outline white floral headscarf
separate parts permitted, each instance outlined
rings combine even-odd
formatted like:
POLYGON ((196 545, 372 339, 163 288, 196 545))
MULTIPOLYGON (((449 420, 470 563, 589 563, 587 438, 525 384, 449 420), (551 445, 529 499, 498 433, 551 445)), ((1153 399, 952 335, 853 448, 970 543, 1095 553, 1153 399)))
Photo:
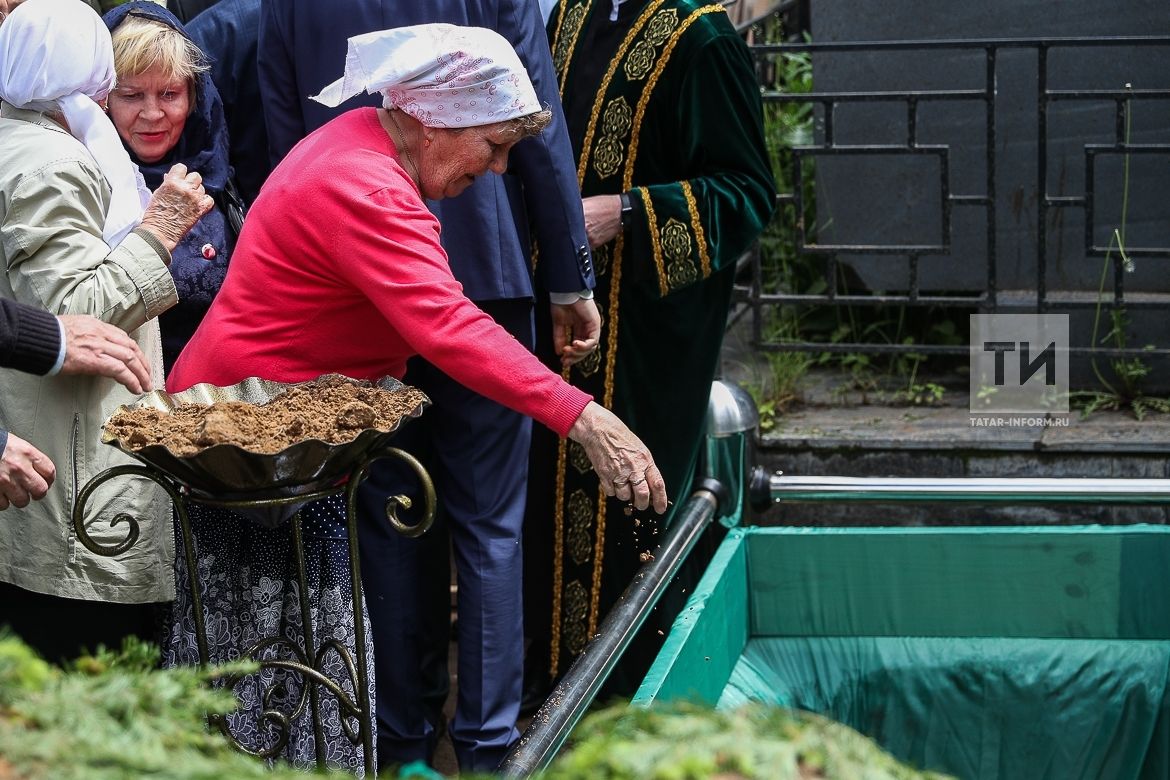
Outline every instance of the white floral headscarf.
POLYGON ((384 107, 401 109, 427 127, 457 128, 487 125, 539 112, 542 108, 527 74, 513 47, 499 34, 489 29, 441 24, 425 24, 374 32, 350 38, 344 75, 311 98, 332 108, 363 91, 383 94, 384 107))
POLYGON ((109 31, 95 11, 80 0, 37 0, 20 4, 0 25, 0 99, 16 107, 38 110, 59 109, 64 116, 69 132, 88 149, 112 190, 111 205, 105 217, 102 237, 112 249, 139 223, 151 195, 111 123, 95 101, 104 98, 115 84, 113 50, 109 31))

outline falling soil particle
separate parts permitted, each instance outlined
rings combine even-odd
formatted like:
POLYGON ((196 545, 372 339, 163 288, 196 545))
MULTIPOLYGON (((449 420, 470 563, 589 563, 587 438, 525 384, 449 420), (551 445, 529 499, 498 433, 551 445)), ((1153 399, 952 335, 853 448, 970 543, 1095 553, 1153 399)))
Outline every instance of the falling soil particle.
POLYGON ((348 443, 363 429, 391 430, 426 398, 418 389, 404 386, 392 391, 339 376, 330 376, 289 388, 287 392, 261 405, 236 401, 225 401, 212 404, 181 404, 170 412, 147 407, 120 411, 107 422, 105 428, 127 448, 136 450, 153 445, 162 445, 178 456, 188 456, 214 445, 230 443, 256 453, 273 454, 303 440, 316 439, 332 444, 348 443))

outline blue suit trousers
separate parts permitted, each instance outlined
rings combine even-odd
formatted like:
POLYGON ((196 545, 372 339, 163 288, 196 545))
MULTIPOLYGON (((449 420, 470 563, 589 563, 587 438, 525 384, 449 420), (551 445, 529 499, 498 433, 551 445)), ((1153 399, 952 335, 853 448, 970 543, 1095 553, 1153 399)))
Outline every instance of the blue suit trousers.
MULTIPOLYGON (((435 405, 402 428, 394 443, 419 458, 429 470, 439 497, 439 515, 432 530, 416 540, 398 535, 385 520, 384 507, 387 496, 403 493, 418 496, 417 482, 394 460, 376 462, 360 492, 359 531, 363 583, 374 636, 377 701, 377 743, 380 764, 431 759, 439 736, 440 713, 447 690, 450 560, 454 560, 457 580, 458 699, 449 732, 462 771, 492 771, 519 737, 516 727, 522 682, 523 634, 521 535, 524 515, 531 420, 463 387, 418 357, 410 365, 405 381, 425 391, 435 405)), ((531 349, 533 336, 531 300, 480 302, 485 311, 531 349)))

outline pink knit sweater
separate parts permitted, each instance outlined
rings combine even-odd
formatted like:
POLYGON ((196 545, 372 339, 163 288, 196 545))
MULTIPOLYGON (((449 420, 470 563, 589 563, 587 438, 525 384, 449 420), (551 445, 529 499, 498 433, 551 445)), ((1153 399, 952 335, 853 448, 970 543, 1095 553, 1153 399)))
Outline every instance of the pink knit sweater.
POLYGON ((343 114, 301 141, 271 175, 247 217, 225 281, 212 306, 168 377, 167 389, 173 393, 203 381, 226 386, 251 376, 286 382, 305 381, 333 371, 354 378, 403 377, 407 359, 418 353, 465 386, 543 423, 563 437, 592 397, 562 381, 463 295, 439 242, 440 224, 426 208, 419 191, 399 163, 396 150, 371 107, 343 114))

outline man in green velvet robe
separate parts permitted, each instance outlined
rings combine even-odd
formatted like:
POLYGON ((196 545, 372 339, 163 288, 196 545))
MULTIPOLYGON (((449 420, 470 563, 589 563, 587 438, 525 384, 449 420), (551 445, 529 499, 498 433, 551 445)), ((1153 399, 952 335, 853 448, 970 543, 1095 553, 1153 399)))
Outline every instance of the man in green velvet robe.
MULTIPOLYGON (((597 277, 596 302, 604 318, 600 350, 567 371, 567 378, 627 421, 652 450, 677 509, 689 495, 700 447, 711 384, 717 370, 737 261, 754 242, 773 214, 775 188, 764 140, 759 88, 750 53, 720 5, 690 0, 561 0, 550 16, 548 29, 579 177, 597 277)), ((551 678, 565 671, 642 564, 641 554, 653 551, 671 518, 636 512, 604 493, 579 444, 534 435, 525 544, 527 614, 532 656, 551 678)), ((651 621, 630 650, 611 692, 630 693, 650 663, 670 620, 651 621)), ((645 477, 634 473, 631 485, 645 477)))

